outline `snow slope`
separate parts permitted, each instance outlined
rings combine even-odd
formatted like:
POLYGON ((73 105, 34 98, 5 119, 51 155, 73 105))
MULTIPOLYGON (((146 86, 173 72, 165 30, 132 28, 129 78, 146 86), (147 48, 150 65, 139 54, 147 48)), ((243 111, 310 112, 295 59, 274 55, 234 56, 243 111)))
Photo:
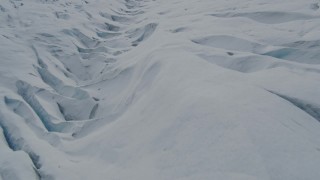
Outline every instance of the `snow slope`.
POLYGON ((320 2, 314 0, 156 0, 6 0, 0 3, 0 180, 54 180, 85 180, 89 179, 128 180, 193 180, 197 179, 250 180, 318 180, 320 176, 320 62, 320 2))

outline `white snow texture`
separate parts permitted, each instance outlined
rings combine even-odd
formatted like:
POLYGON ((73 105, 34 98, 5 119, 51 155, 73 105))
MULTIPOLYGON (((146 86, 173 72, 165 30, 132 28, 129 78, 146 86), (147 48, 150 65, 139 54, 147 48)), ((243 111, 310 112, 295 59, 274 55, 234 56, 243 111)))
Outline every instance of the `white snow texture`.
POLYGON ((0 0, 0 180, 299 180, 320 180, 320 0, 0 0))

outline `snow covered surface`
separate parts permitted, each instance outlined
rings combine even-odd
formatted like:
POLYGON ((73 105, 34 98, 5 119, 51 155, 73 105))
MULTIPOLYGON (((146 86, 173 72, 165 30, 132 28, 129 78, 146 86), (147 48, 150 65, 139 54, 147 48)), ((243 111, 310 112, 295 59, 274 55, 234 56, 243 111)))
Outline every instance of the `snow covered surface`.
POLYGON ((112 180, 279 180, 320 180, 320 18, 319 1, 313 0, 119 0, 2 0, 0 6, 0 180, 63 180, 107 179, 112 180))

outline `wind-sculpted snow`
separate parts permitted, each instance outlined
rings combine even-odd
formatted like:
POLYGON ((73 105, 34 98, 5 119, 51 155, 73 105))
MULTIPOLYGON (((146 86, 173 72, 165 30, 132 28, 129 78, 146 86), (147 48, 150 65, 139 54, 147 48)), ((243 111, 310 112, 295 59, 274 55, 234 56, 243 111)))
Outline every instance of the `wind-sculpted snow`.
POLYGON ((271 11, 269 12, 254 12, 236 13, 216 14, 211 14, 212 16, 219 17, 229 18, 234 17, 245 17, 251 19, 260 23, 273 24, 284 23, 292 21, 307 20, 315 18, 319 18, 319 16, 317 17, 299 13, 285 12, 277 12, 271 11))
POLYGON ((320 39, 320 17, 319 2, 315 0, 228 0, 187 0, 7 0, 0 3, 0 180, 61 180, 113 179, 122 180, 193 180, 197 179, 250 180, 318 180, 320 176, 319 168, 320 162, 320 39))

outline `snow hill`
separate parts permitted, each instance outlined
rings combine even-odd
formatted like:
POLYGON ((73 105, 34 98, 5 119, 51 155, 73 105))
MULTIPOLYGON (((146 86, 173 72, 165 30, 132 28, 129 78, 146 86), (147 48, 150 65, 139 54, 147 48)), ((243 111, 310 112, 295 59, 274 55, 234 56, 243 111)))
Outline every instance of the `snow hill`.
POLYGON ((320 2, 315 0, 77 0, 0 0, 0 180, 242 180, 320 180, 320 2))

